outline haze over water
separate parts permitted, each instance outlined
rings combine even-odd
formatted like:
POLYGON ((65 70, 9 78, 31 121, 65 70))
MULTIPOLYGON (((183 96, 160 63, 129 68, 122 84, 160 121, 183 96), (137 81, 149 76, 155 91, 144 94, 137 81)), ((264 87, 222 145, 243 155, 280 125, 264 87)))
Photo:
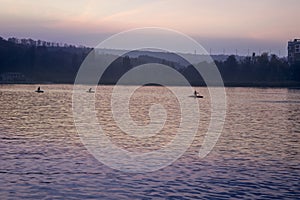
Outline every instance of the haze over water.
MULTIPOLYGON (((283 199, 297 199, 300 195, 300 100, 300 90, 277 89, 239 88, 227 88, 227 114, 223 132, 212 152, 206 157, 200 160, 198 153, 208 126, 210 118, 210 105, 207 88, 196 88, 200 93, 204 95, 205 99, 199 99, 201 117, 198 131, 194 142, 184 155, 171 165, 160 170, 150 173, 130 174, 111 169, 95 159, 82 144, 74 125, 72 109, 72 85, 42 85, 43 94, 33 93, 37 86, 33 85, 0 85, 0 199, 15 199, 34 198, 59 199, 68 198, 81 199, 85 198, 110 199, 172 198, 176 199, 205 198, 260 199, 264 198, 283 199)), ((158 135, 155 142, 144 141, 143 145, 135 141, 130 141, 126 135, 121 133, 113 120, 110 110, 110 101, 109 96, 113 86, 98 86, 96 93, 96 108, 99 121, 109 133, 109 135, 114 143, 131 151, 148 151, 158 148, 172 138, 180 120, 180 113, 178 109, 178 102, 173 98, 173 94, 163 87, 143 87, 136 91, 131 100, 131 116, 137 123, 144 125, 149 122, 148 109, 153 103, 161 103, 168 112, 167 129, 163 129, 162 136, 158 135)))

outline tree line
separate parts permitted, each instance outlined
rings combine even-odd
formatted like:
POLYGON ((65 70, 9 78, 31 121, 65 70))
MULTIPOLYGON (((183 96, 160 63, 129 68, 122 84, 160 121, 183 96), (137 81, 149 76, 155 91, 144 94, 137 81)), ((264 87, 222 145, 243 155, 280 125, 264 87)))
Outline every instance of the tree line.
MULTIPOLYGON (((234 55, 230 55, 225 61, 214 61, 215 64, 220 72, 225 83, 225 85, 250 86, 280 86, 299 85, 300 79, 300 63, 289 64, 285 58, 280 58, 274 54, 270 55, 267 53, 263 53, 260 55, 255 55, 246 57, 238 61, 234 55)), ((195 71, 193 66, 189 66, 182 72, 188 76, 194 76, 189 78, 194 84, 198 84, 200 79, 202 79, 198 77, 201 75, 195 75, 195 71)), ((213 64, 204 62, 197 65, 203 67, 208 67, 213 64)))
POLYGON ((90 52, 94 53, 95 63, 110 56, 114 58, 114 60, 105 72, 100 80, 100 84, 115 84, 122 75, 131 69, 142 64, 153 63, 160 63, 174 68, 186 77, 192 85, 205 85, 204 81, 200 74, 196 71, 195 67, 206 68, 215 65, 219 70, 226 86, 233 86, 299 86, 300 78, 300 63, 290 65, 285 58, 280 58, 274 54, 270 55, 267 52, 260 55, 253 55, 239 60, 233 55, 228 56, 225 61, 216 61, 213 63, 202 62, 195 65, 182 65, 177 62, 145 55, 141 55, 137 57, 129 57, 128 55, 118 56, 103 54, 96 54, 92 48, 80 47, 69 45, 60 45, 30 40, 21 40, 11 39, 7 40, 0 38, 0 73, 11 72, 16 72, 24 74, 31 82, 73 83, 79 68, 86 57, 90 52))

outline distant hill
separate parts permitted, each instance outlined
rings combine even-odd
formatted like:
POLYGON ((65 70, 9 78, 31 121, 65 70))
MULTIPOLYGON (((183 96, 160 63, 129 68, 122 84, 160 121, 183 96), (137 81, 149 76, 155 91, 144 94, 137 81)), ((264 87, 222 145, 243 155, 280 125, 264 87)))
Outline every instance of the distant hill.
MULTIPOLYGON (((127 50, 107 49, 98 49, 99 53, 115 55, 121 55, 125 54, 129 56, 129 57, 136 58, 140 56, 144 56, 144 55, 169 61, 179 64, 178 68, 179 67, 185 67, 191 64, 197 64, 204 61, 211 61, 211 59, 216 61, 220 61, 224 62, 229 56, 230 55, 221 55, 223 54, 217 55, 193 54, 183 53, 164 52, 162 51, 154 51, 138 50, 130 51, 129 53, 125 53, 127 52, 127 50), (186 60, 183 58, 188 58, 189 62, 186 60), (181 57, 177 56, 179 55, 183 57, 181 57)), ((236 56, 236 59, 240 61, 240 60, 244 60, 245 56, 236 56)))
POLYGON ((122 75, 131 69, 142 64, 153 63, 158 63, 166 65, 176 70, 185 76, 192 85, 205 85, 201 75, 195 70, 194 66, 201 67, 211 67, 216 64, 221 74, 226 86, 299 86, 300 78, 300 64, 289 65, 285 59, 265 53, 250 57, 244 57, 232 55, 212 55, 213 60, 208 55, 188 54, 178 54, 167 52, 162 52, 143 50, 131 51, 125 54, 125 50, 101 49, 94 49, 86 47, 42 41, 35 41, 31 39, 22 39, 10 38, 7 40, 0 38, 0 83, 74 83, 74 81, 80 66, 88 54, 93 51, 93 55, 96 63, 102 59, 113 58, 112 62, 101 78, 99 84, 115 84, 122 75), (189 62, 183 58, 188 58, 189 62))

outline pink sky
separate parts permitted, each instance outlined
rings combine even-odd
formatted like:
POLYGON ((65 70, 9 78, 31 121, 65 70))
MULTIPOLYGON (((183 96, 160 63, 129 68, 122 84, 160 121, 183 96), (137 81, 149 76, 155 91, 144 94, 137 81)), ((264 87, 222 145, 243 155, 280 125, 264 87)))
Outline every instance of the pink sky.
POLYGON ((225 50, 228 54, 236 49, 244 53, 248 49, 254 51, 263 50, 286 53, 286 43, 289 39, 300 37, 300 0, 254 0, 250 1, 242 0, 148 0, 88 0, 75 0, 71 1, 49 0, 1 0, 0 15, 0 36, 5 37, 15 36, 49 40, 88 45, 95 45, 112 34, 129 29, 152 26, 170 28, 186 34, 194 38, 207 48, 211 48, 217 53, 221 53, 225 50))

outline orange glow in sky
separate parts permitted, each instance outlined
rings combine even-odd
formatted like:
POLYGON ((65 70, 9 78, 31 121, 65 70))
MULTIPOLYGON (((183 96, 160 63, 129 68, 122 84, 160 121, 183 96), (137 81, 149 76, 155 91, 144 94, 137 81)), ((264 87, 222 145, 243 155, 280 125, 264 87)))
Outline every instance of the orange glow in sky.
POLYGON ((129 29, 148 26, 171 28, 197 38, 203 38, 242 39, 272 42, 285 42, 290 39, 300 36, 300 11, 300 0, 254 0, 250 1, 240 0, 189 0, 185 1, 179 0, 115 0, 111 1, 103 0, 76 0, 72 1, 50 0, 1 0, 0 15, 0 36, 7 37, 11 36, 28 37, 33 37, 51 40, 60 40, 74 38, 71 42, 76 43, 77 40, 81 44, 80 37, 89 37, 86 35, 110 34, 129 29))

